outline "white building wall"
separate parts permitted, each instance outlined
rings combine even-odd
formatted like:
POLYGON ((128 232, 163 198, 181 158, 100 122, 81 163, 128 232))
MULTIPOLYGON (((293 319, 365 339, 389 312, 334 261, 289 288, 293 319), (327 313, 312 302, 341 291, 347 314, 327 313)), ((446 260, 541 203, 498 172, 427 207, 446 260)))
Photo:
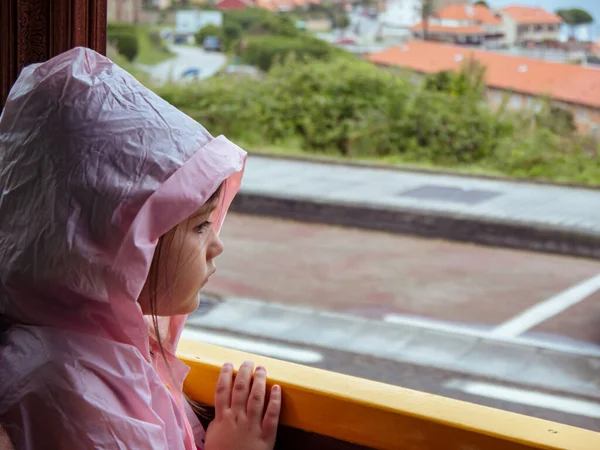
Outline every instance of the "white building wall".
POLYGON ((421 0, 394 0, 387 3, 387 9, 379 17, 379 21, 384 24, 394 27, 403 28, 408 28, 420 22, 421 20, 420 10, 421 0))

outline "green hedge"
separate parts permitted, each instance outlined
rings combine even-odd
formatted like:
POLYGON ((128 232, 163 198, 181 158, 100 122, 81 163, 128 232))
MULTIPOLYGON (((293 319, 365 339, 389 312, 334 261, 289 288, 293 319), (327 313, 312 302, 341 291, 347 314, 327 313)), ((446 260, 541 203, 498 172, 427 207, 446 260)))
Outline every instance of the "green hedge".
POLYGON ((242 53, 242 60, 247 64, 257 66, 264 71, 268 71, 272 67, 274 63, 284 61, 287 57, 292 55, 297 59, 303 61, 310 59, 328 59, 334 55, 335 49, 327 43, 321 40, 307 36, 301 37, 294 37, 272 36, 268 35, 266 36, 251 36, 247 38, 246 45, 242 53))
POLYGON ((110 23, 107 28, 107 40, 114 43, 119 53, 127 58, 130 62, 134 60, 138 54, 139 50, 138 31, 134 25, 126 24, 122 24, 110 23))

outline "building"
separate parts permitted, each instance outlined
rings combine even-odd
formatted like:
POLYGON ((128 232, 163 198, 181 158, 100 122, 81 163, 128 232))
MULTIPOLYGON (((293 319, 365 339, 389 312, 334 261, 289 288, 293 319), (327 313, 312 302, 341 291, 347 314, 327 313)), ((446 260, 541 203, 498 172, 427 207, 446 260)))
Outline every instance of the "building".
MULTIPOLYGON (((473 1, 471 0, 433 0, 433 9, 436 10, 440 10, 449 6, 454 5, 468 5, 473 3, 473 1)), ((422 0, 418 1, 422 2, 422 0)))
POLYGON ((276 12, 288 12, 298 8, 308 8, 312 4, 320 4, 322 0, 255 0, 257 6, 261 8, 276 12))
POLYGON ((170 8, 172 5, 172 0, 143 0, 144 7, 145 6, 152 6, 157 8, 160 10, 164 10, 170 8))
POLYGON ((386 3, 384 11, 379 16, 379 21, 384 25, 389 27, 405 29, 407 30, 421 20, 420 5, 421 7, 421 0, 394 0, 386 3))
MULTIPOLYGON (((468 45, 483 46, 490 48, 496 48, 505 45, 502 21, 498 14, 484 6, 467 4, 468 5, 450 5, 435 12, 429 19, 427 25, 427 32, 429 39, 445 42, 468 45)), ((425 32, 425 24, 420 21, 411 28, 413 36, 418 39, 423 39, 425 32)))
POLYGON ((472 49, 441 43, 426 41, 410 41, 404 44, 368 56, 367 59, 380 66, 406 68, 423 75, 448 70, 459 70, 464 61, 474 58, 486 67, 486 79, 488 102, 493 106, 497 106, 508 96, 508 107, 516 109, 530 108, 537 109, 541 106, 541 98, 550 97, 553 103, 572 112, 579 130, 584 133, 589 133, 599 136, 600 122, 600 70, 572 64, 553 63, 535 59, 511 56, 498 53, 472 49))
POLYGON ((107 0, 107 22, 132 23, 139 23, 140 15, 142 7, 142 0, 107 0))
POLYGON ((547 42, 555 42, 560 40, 560 32, 562 21, 560 17, 539 7, 509 6, 511 7, 502 8, 498 11, 502 17, 503 29, 507 45, 511 46, 516 45, 523 45, 529 43, 533 43, 537 44, 547 42))
POLYGON ((175 36, 186 36, 193 35, 207 25, 214 25, 218 27, 221 27, 223 23, 223 13, 219 11, 182 10, 176 12, 176 25, 175 36))
POLYGON ((229 11, 245 9, 251 6, 254 6, 252 2, 245 0, 220 0, 216 5, 217 8, 223 11, 229 11))

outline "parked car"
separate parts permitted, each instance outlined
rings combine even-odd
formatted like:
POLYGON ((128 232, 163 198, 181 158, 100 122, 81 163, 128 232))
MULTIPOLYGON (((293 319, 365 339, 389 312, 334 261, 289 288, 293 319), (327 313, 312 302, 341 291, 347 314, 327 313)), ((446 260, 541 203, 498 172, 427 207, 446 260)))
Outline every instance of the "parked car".
POLYGON ((214 36, 208 36, 204 39, 203 44, 203 46, 204 50, 209 51, 220 51, 221 49, 221 41, 218 37, 214 36))

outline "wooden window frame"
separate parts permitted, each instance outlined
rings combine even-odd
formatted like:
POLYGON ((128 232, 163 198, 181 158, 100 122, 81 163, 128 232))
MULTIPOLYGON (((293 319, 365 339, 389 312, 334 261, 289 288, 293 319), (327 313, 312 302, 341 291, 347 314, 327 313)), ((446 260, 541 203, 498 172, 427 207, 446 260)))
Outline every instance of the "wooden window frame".
POLYGON ((22 68, 30 64, 45 61, 65 51, 78 46, 89 47, 103 54, 106 52, 106 28, 107 0, 0 0, 0 108, 4 106, 8 93, 18 76, 22 68))

